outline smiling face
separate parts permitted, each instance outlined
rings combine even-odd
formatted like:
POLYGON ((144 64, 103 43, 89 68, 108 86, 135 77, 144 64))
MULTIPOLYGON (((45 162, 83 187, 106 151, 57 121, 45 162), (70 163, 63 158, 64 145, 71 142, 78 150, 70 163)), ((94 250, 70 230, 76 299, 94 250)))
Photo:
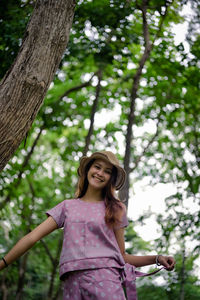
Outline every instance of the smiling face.
POLYGON ((113 168, 112 164, 103 160, 99 159, 98 159, 94 161, 90 168, 88 172, 87 179, 88 177, 88 182, 90 186, 96 189, 103 189, 108 183, 111 177, 113 168))

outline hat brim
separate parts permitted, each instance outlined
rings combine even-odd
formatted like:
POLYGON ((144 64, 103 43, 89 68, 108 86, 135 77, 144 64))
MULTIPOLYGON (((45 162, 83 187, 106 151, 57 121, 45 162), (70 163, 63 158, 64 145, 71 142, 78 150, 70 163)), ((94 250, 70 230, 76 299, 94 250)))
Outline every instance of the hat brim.
POLYGON ((123 186, 125 182, 126 177, 126 173, 124 169, 122 167, 110 160, 108 156, 100 152, 96 152, 94 153, 90 157, 84 156, 82 157, 80 161, 80 165, 77 171, 79 176, 81 176, 85 175, 87 165, 88 165, 90 161, 98 159, 102 159, 112 164, 117 170, 117 177, 116 184, 115 186, 116 190, 120 190, 123 186))

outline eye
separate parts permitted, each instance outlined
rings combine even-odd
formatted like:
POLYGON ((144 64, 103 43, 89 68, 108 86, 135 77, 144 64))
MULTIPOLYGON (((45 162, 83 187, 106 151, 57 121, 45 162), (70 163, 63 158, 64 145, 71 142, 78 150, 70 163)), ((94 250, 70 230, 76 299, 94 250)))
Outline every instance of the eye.
POLYGON ((96 169, 100 169, 100 166, 99 165, 95 165, 94 166, 96 169))
POLYGON ((105 172, 110 175, 111 175, 112 171, 110 170, 106 170, 105 172))

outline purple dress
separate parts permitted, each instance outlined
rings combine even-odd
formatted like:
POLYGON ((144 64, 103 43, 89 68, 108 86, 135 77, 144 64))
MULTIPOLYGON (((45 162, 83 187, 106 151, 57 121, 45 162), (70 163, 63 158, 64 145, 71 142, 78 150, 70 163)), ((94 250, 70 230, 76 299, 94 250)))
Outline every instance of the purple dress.
MULTIPOLYGON (((104 219, 105 215, 105 202, 86 202, 79 199, 73 199, 71 200, 65 200, 47 212, 47 216, 52 216, 59 228, 64 227, 63 245, 60 260, 60 278, 64 280, 64 288, 63 299, 78 300, 125 300, 124 291, 122 285, 125 287, 128 300, 137 300, 137 295, 135 281, 136 277, 147 276, 154 274, 160 270, 147 274, 136 271, 134 265, 126 264, 122 256, 117 242, 115 236, 114 231, 107 226, 104 219)), ((121 222, 115 229, 125 227, 129 224, 124 210, 121 222)))
MULTIPOLYGON (((107 226, 104 219, 105 213, 105 206, 104 201, 100 202, 86 202, 79 199, 73 199, 71 200, 65 200, 47 212, 47 216, 52 216, 59 228, 64 227, 63 244, 60 259, 60 278, 62 279, 63 275, 71 271, 105 268, 119 268, 123 269, 125 264, 115 237, 114 231, 107 226)), ((128 223, 125 210, 122 221, 118 227, 126 227, 128 223)))

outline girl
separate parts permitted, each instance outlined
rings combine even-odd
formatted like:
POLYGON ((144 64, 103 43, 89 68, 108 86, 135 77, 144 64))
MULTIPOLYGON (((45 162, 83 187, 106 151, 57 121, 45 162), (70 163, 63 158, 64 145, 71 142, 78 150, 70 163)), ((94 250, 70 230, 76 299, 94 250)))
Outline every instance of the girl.
MULTIPOLYGON (((63 299, 78 300, 99 299, 111 299, 124 300, 125 296, 122 284, 129 277, 134 280, 134 269, 130 270, 130 265, 138 267, 154 264, 163 265, 168 271, 173 270, 175 262, 173 257, 160 255, 144 256, 138 256, 130 255, 125 252, 124 233, 124 229, 128 224, 125 205, 115 197, 115 190, 119 190, 123 186, 125 179, 125 172, 112 152, 108 151, 94 152, 90 157, 82 157, 78 170, 79 180, 75 199, 65 200, 47 212, 48 218, 31 232, 21 239, 0 262, 0 270, 6 267, 32 247, 37 241, 58 228, 64 227, 63 242, 62 250, 60 258, 60 277, 64 282, 64 292, 63 299)), ((136 296, 132 296, 128 291, 130 287, 127 287, 127 295, 129 300, 136 299, 136 296)))

